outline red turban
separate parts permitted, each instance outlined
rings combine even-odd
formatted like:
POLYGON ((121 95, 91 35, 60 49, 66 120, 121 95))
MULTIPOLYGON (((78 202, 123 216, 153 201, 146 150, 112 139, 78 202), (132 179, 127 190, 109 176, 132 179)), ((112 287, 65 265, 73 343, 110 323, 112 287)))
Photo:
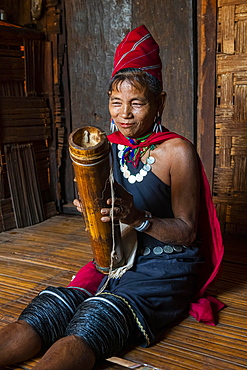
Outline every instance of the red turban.
POLYGON ((112 73, 112 78, 120 70, 126 68, 137 68, 145 71, 150 74, 154 76, 162 83, 162 65, 161 60, 159 54, 159 47, 146 27, 143 25, 128 33, 123 40, 119 45, 116 50, 114 60, 114 69, 112 73))

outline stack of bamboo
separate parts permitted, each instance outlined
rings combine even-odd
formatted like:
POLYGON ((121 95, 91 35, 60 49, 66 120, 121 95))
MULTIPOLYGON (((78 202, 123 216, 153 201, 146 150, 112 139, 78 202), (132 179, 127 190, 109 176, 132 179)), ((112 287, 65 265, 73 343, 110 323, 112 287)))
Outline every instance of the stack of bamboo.
POLYGON ((247 103, 247 39, 246 35, 247 29, 247 1, 227 0, 220 0, 218 3, 218 42, 217 67, 216 126, 216 158, 214 178, 214 200, 217 206, 218 215, 224 232, 235 234, 247 234, 247 228, 246 224, 247 216, 247 103))
POLYGON ((25 72, 24 65, 23 52, 20 45, 11 45, 1 44, 0 47, 0 96, 24 96, 24 86, 25 72))
POLYGON ((12 205, 12 201, 10 197, 10 193, 8 184, 7 177, 6 165, 4 157, 1 152, 1 146, 0 148, 0 232, 16 227, 13 208, 12 205))
MULTIPOLYGON (((1 97, 0 113, 1 121, 1 137, 0 141, 4 146, 4 151, 8 181, 14 212, 16 227, 22 227, 34 224, 43 220, 44 218, 56 214, 54 202, 50 202, 49 165, 49 151, 47 141, 50 136, 50 114, 44 99, 40 97, 1 97), (44 202, 47 206, 43 206, 42 198, 44 202), (33 147, 35 148, 35 154, 34 156, 33 147), (30 142, 35 143, 32 146, 30 142), (19 145, 23 142, 25 144, 19 145)), ((6 211, 2 209, 4 215, 6 211)))
POLYGON ((0 209, 0 231, 16 227, 31 225, 56 214, 56 210, 52 191, 50 161, 51 154, 50 145, 51 132, 50 110, 44 97, 50 95, 46 89, 44 52, 46 44, 43 34, 38 31, 29 29, 24 27, 14 26, 0 22, 0 135, 1 170, 0 209))
POLYGON ((1 97, 0 102, 1 135, 0 143, 8 143, 39 140, 50 138, 50 114, 44 99, 41 97, 1 97))
POLYGON ((42 94, 43 90, 44 63, 44 52, 45 44, 42 40, 38 40, 26 39, 24 40, 25 62, 25 74, 26 92, 27 96, 38 96, 42 94))
POLYGON ((8 178, 16 224, 17 227, 23 227, 35 224, 44 220, 44 213, 39 184, 37 180, 37 173, 35 160, 33 150, 31 144, 9 144, 4 146, 8 178))
POLYGON ((0 202, 0 232, 7 230, 9 230, 16 227, 15 219, 14 214, 13 208, 12 206, 12 202, 10 198, 6 199, 1 199, 0 202))

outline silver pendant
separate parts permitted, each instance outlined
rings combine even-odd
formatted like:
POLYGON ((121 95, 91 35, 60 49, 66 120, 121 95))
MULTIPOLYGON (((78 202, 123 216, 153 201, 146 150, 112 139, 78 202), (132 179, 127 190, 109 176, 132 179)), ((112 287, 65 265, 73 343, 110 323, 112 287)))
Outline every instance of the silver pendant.
POLYGON ((155 159, 153 156, 149 156, 146 161, 146 163, 151 165, 155 163, 156 160, 155 159))
POLYGON ((137 183, 138 182, 142 182, 143 178, 143 176, 139 173, 135 175, 137 176, 135 176, 136 178, 137 183))
POLYGON ((120 144, 118 144, 118 150, 123 151, 125 147, 124 145, 120 144))
POLYGON ((151 165, 150 165, 146 163, 145 165, 144 163, 143 169, 148 172, 151 170, 151 165))
POLYGON ((123 155, 123 151, 119 151, 118 153, 118 157, 121 159, 123 155))
POLYGON ((146 171, 142 168, 140 171, 140 176, 141 174, 143 178, 144 177, 147 175, 147 171, 146 171))
POLYGON ((129 179, 129 178, 131 175, 130 171, 127 169, 123 172, 123 176, 127 179, 129 179))
POLYGON ((132 175, 130 175, 128 179, 129 183, 134 184, 136 181, 136 176, 132 175))

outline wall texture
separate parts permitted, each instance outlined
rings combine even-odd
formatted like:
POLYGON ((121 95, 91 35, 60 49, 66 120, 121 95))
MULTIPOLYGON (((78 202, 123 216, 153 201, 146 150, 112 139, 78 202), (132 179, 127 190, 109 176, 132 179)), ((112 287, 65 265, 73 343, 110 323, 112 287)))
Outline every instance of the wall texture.
POLYGON ((160 52, 163 65, 163 73, 164 89, 167 94, 166 106, 163 116, 163 123, 168 129, 179 133, 194 141, 194 78, 193 74, 194 66, 193 31, 193 11, 192 0, 187 1, 183 0, 163 0, 143 1, 133 0, 133 6, 132 21, 134 27, 144 23, 150 30, 160 47, 160 52))
POLYGON ((131 0, 118 1, 116 0, 106 0, 102 1, 96 0, 84 0, 80 1, 76 0, 67 0, 66 9, 66 16, 68 43, 69 69, 70 79, 72 123, 72 130, 83 125, 96 125, 108 131, 109 124, 108 103, 107 90, 112 67, 115 48, 124 36, 131 29, 131 12, 132 14, 131 0))
POLYGON ((247 232, 247 121, 247 40, 246 36, 247 22, 247 0, 240 3, 236 0, 223 0, 218 3, 218 27, 216 69, 217 75, 216 107, 215 114, 215 133, 216 141, 213 195, 222 229, 222 231, 231 234, 238 234, 246 236, 247 232))
POLYGON ((115 48, 129 30, 142 24, 147 26, 160 46, 161 56, 163 63, 164 88, 167 93, 167 103, 164 115, 164 123, 169 129, 180 133, 192 140, 194 139, 194 83, 193 70, 194 64, 192 11, 192 1, 178 0, 174 1, 170 0, 144 0, 140 1, 134 0, 81 0, 66 0, 66 15, 71 96, 72 128, 77 128, 85 124, 95 124, 108 131, 109 119, 107 104, 107 88, 113 64, 113 59, 115 48))
MULTIPOLYGON (((130 30, 143 24, 146 25, 160 46, 160 50, 163 66, 164 89, 167 94, 166 108, 163 114, 163 123, 168 129, 179 133, 194 141, 195 137, 194 121, 195 107, 195 94, 194 65, 195 53, 193 43, 195 30, 193 24, 193 0, 141 0, 65 0, 67 39, 70 87, 70 100, 66 104, 70 104, 71 112, 71 131, 84 125, 94 125, 102 128, 109 134, 109 121, 107 89, 113 65, 114 52, 119 43, 130 30)), ((67 185, 68 195, 70 193, 67 185)))

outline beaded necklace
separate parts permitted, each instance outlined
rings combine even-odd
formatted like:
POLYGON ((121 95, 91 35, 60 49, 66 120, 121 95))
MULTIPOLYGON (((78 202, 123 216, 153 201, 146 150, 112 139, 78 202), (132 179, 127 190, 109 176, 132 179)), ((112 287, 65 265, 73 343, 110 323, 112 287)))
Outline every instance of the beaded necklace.
MULTIPOLYGON (((128 181, 129 183, 133 184, 136 182, 141 182, 147 174, 152 168, 151 164, 155 163, 155 158, 150 155, 151 151, 155 149, 156 145, 153 144, 149 146, 145 147, 138 147, 133 149, 131 146, 121 145, 123 144, 118 144, 118 156, 120 160, 120 170, 122 171, 123 175, 128 181), (137 174, 132 174, 128 167, 128 163, 132 163, 134 167, 138 167, 137 166, 141 159, 148 150, 149 153, 145 163, 137 174)), ((149 133, 143 137, 134 139, 132 138, 127 138, 131 144, 137 145, 145 141, 152 133, 149 133)))

